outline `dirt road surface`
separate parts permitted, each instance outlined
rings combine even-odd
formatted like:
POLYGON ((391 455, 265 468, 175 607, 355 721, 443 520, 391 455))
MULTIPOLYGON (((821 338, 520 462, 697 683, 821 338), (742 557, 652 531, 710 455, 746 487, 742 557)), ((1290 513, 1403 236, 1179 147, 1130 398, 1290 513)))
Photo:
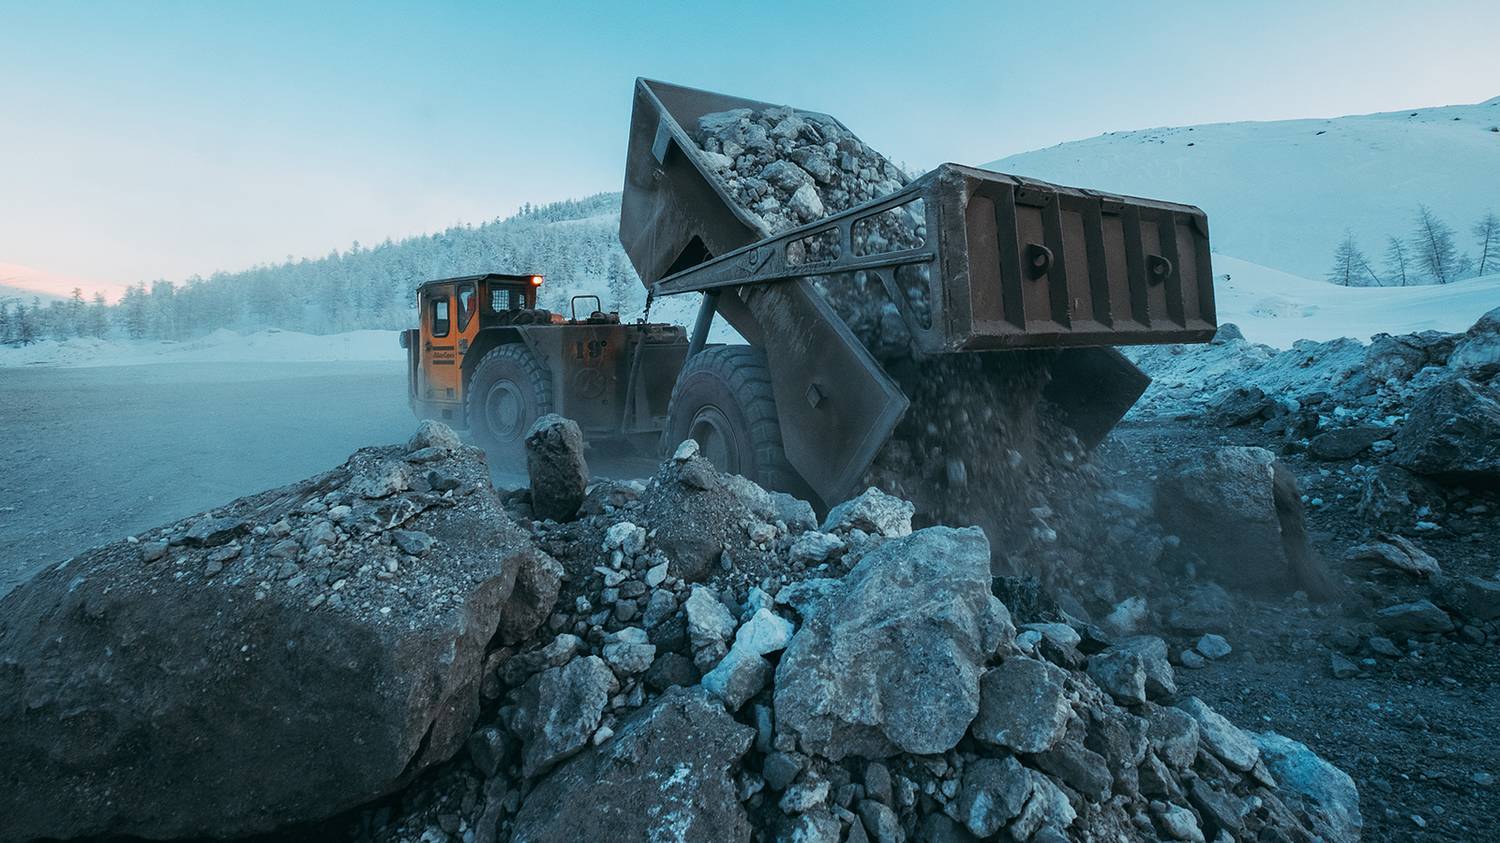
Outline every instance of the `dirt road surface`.
MULTIPOLYGON (((358 447, 406 440, 416 425, 405 401, 405 375, 402 363, 214 363, 75 368, 0 368, 0 596, 39 568, 97 545, 337 466, 358 447)), ((654 460, 616 460, 593 466, 609 476, 643 476, 654 468, 654 460)), ((497 466, 493 478, 501 488, 525 485, 525 475, 497 466)))

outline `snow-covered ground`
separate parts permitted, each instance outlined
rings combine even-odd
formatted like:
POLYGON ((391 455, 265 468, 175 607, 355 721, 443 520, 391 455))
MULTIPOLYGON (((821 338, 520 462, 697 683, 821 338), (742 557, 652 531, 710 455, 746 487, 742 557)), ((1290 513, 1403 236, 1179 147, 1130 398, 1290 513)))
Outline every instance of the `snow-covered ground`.
POLYGON ((984 165, 990 169, 1075 186, 1193 204, 1208 212, 1214 250, 1307 278, 1322 278, 1332 265, 1334 249, 1348 229, 1378 268, 1389 237, 1410 235, 1416 206, 1422 202, 1453 229, 1462 252, 1473 251, 1469 228, 1486 210, 1500 211, 1500 97, 1479 103, 1323 119, 1227 123, 1118 132, 1015 155, 984 165))
POLYGON ((271 329, 244 335, 221 328, 201 338, 177 342, 86 338, 62 340, 43 340, 27 346, 0 346, 0 367, 30 366, 98 367, 168 363, 251 363, 400 361, 406 353, 398 345, 398 332, 369 330, 327 335, 315 335, 271 329))
POLYGON ((1463 332, 1486 312, 1500 306, 1500 274, 1440 285, 1378 288, 1344 287, 1292 275, 1225 255, 1213 255, 1216 299, 1219 323, 1236 323, 1249 341, 1285 348, 1300 338, 1321 341, 1345 337, 1368 341, 1375 333, 1403 334, 1426 330, 1463 332))

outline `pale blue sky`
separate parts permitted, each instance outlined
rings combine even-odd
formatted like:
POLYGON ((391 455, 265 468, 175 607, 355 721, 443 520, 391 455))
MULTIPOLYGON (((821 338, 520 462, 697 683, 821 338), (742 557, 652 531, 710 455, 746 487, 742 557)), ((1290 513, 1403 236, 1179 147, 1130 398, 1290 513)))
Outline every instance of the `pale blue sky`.
POLYGON ((341 248, 509 214, 519 206, 619 188, 632 80, 641 75, 830 112, 896 160, 923 168, 944 160, 981 164, 1010 153, 1114 130, 1215 121, 1325 116, 1478 101, 1500 94, 1500 3, 1256 2, 1015 3, 1003 2, 518 3, 0 2, 0 262, 98 283, 173 278, 341 248))

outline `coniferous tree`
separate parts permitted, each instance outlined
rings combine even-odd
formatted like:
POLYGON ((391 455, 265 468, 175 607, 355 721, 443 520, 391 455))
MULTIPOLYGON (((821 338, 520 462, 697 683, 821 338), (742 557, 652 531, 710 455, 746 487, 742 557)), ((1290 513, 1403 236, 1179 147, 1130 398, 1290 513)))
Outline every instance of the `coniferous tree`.
POLYGON ((1389 238, 1385 258, 1385 264, 1388 275, 1395 281, 1397 286, 1407 286, 1410 259, 1408 246, 1399 238, 1393 236, 1389 238))
POLYGON ((1454 243, 1452 230, 1432 213, 1426 205, 1419 205, 1412 240, 1412 249, 1417 264, 1435 283, 1444 284, 1456 279, 1460 270, 1460 258, 1454 243))
POLYGON ((1347 231, 1345 236, 1335 251, 1335 262, 1327 277, 1330 282, 1343 286, 1370 285, 1377 286, 1381 284, 1380 279, 1376 276, 1363 253, 1359 248, 1351 232, 1347 231))
POLYGON ((16 324, 15 328, 16 342, 23 346, 31 344, 36 338, 35 328, 32 321, 32 315, 23 304, 17 303, 15 317, 16 324))
POLYGON ((14 325, 9 303, 0 299, 0 345, 7 344, 13 340, 13 335, 14 325))
POLYGON ((108 329, 108 311, 105 298, 102 293, 95 293, 86 319, 88 335, 100 340, 106 336, 108 329))
POLYGON ((82 337, 86 334, 84 315, 84 301, 83 294, 80 288, 74 287, 71 293, 68 309, 68 318, 72 335, 76 337, 82 337))
POLYGON ((1472 227, 1472 232, 1476 239, 1478 248, 1478 263, 1476 271, 1478 275, 1485 275, 1500 267, 1500 218, 1492 211, 1487 213, 1472 227))

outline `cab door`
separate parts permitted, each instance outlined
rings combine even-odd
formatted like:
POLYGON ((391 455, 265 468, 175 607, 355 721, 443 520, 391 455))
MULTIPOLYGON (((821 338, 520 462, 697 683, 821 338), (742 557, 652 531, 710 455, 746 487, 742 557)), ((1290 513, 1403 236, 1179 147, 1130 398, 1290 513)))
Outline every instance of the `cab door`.
POLYGON ((427 288, 423 293, 421 305, 421 326, 423 389, 423 399, 428 401, 458 403, 461 399, 460 367, 458 363, 456 319, 453 284, 445 284, 427 288))

